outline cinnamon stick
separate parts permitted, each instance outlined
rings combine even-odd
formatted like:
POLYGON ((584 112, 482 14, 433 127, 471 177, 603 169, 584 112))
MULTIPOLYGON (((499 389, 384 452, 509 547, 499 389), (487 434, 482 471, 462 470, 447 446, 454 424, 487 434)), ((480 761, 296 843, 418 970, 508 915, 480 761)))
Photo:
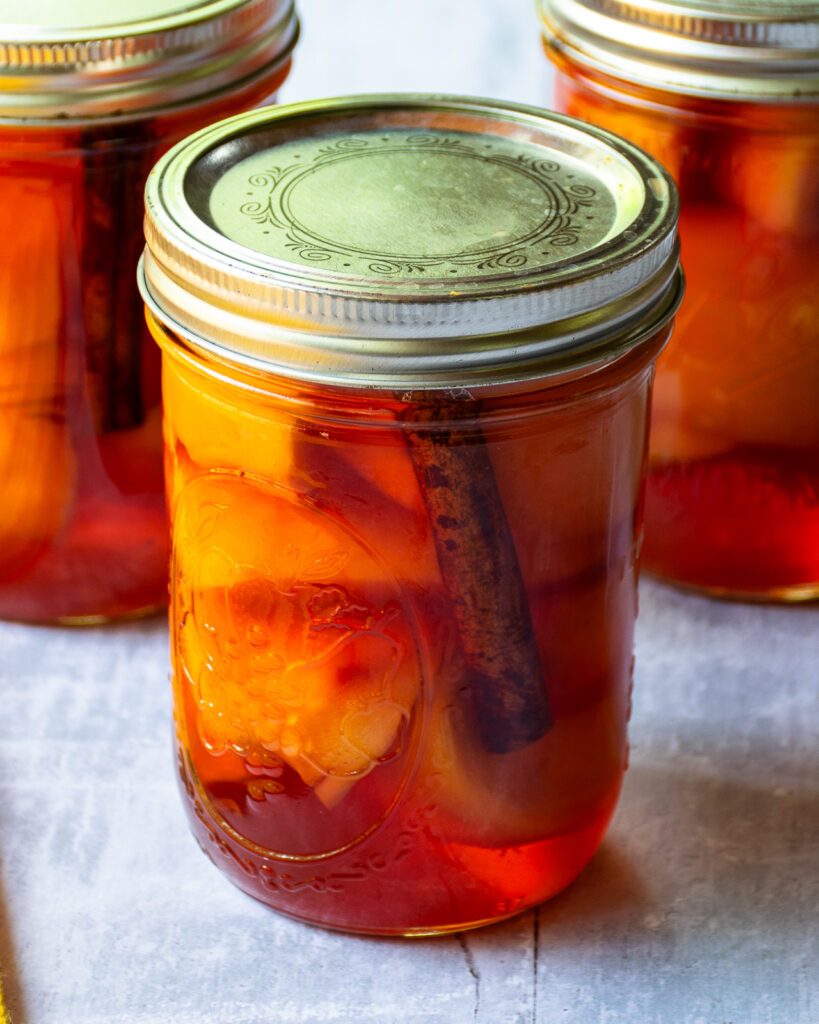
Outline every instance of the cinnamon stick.
MULTIPOLYGON (((480 741, 487 752, 503 754, 523 748, 540 739, 551 728, 553 721, 529 607, 512 536, 484 438, 475 426, 459 429, 453 399, 425 396, 414 407, 406 436, 431 524, 442 578, 453 612, 466 669, 465 690, 470 697, 480 741)), ((473 405, 469 418, 474 423, 476 411, 473 405)))
POLYGON ((141 388, 142 308, 135 282, 136 267, 142 247, 142 189, 155 155, 145 126, 137 123, 117 130, 116 136, 97 130, 86 132, 82 138, 83 160, 84 220, 82 228, 82 310, 85 340, 86 369, 97 431, 104 432, 140 426, 145 414, 141 388))

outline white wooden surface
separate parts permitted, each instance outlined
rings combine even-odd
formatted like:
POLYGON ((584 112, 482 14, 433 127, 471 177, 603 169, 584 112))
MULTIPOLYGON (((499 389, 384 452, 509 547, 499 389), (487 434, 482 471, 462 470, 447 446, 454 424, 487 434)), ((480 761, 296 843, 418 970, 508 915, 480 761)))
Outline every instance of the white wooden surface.
MULTIPOLYGON (((631 764, 618 816, 601 852, 574 887, 538 911, 484 932, 436 940, 378 941, 322 932, 279 917, 238 892, 204 859, 189 836, 175 789, 171 755, 166 630, 162 620, 83 632, 0 625, 0 960, 16 1024, 558 1024, 817 1024, 819 1014, 819 606, 786 609, 719 604, 648 583, 643 584, 631 764)), ((453 91, 539 101, 548 91, 530 0, 301 0, 306 30, 286 98, 393 89, 453 91)))

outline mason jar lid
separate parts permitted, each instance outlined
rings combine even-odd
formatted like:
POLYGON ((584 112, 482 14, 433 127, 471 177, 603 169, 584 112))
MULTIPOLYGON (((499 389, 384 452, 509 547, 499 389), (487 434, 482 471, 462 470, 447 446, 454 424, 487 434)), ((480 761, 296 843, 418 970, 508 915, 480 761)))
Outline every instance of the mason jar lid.
POLYGON ((240 85, 287 59, 295 44, 299 27, 292 0, 59 0, 0 0, 0 119, 79 119, 136 115, 181 104, 240 85))
POLYGON ((594 358, 607 358, 648 336, 672 316, 680 297, 676 189, 665 171, 642 150, 602 130, 535 108, 457 97, 391 95, 346 98, 269 108, 231 118, 189 137, 163 158, 151 174, 146 189, 146 250, 139 274, 146 303, 162 323, 190 344, 220 357, 300 378, 336 383, 408 388, 522 379, 594 358))
POLYGON ((585 66, 637 84, 694 95, 726 99, 793 100, 816 98, 819 93, 819 2, 813 0, 611 0, 538 0, 545 37, 554 50, 585 66))

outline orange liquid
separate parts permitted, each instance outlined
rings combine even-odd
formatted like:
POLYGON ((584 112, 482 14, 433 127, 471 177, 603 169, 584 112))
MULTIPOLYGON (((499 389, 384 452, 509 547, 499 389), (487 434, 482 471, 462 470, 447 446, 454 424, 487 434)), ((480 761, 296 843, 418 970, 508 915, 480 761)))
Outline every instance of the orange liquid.
POLYGON ((0 617, 33 622, 85 622, 131 615, 162 607, 167 601, 168 529, 163 490, 159 356, 146 328, 134 274, 142 248, 142 193, 149 168, 174 142, 211 121, 256 105, 276 91, 287 68, 225 99, 154 120, 111 125, 0 128, 0 230, 4 239, 0 266, 0 617))
POLYGON ((815 105, 757 104, 709 101, 658 93, 587 75, 562 62, 557 77, 557 109, 611 130, 642 146, 665 164, 677 181, 681 197, 680 234, 687 289, 671 342, 659 360, 652 413, 644 566, 680 583, 720 593, 754 598, 797 599, 819 595, 819 170, 819 113, 815 105))
MULTIPOLYGON (((471 656, 429 506, 429 479, 418 473, 418 452, 408 440, 413 405, 385 395, 301 392, 232 371, 219 381, 153 327, 165 351, 166 460, 173 523, 172 634, 180 772, 192 827, 205 853, 241 888, 280 911, 330 927, 383 934, 417 934, 467 927, 514 914, 558 892, 577 875, 598 846, 614 808, 625 767, 636 593, 636 551, 651 354, 634 355, 593 376, 522 396, 486 398, 461 407, 458 423, 447 422, 448 449, 479 445, 487 453, 509 537, 492 536, 496 548, 512 540, 549 714, 535 737, 519 735, 501 707, 487 723, 482 710, 494 697, 469 667, 471 656)), ((509 580, 498 579, 490 596, 485 647, 508 611, 509 580)), ((449 492, 470 483, 451 462, 449 492)), ((461 550, 459 571, 476 554, 461 550)))

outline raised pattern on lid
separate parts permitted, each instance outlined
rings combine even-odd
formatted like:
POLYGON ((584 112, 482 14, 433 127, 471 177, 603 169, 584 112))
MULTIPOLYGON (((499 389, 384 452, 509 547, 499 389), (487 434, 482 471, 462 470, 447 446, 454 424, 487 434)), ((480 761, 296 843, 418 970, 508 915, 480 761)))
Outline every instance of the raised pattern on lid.
POLYGON ((375 280, 399 274, 403 282, 443 280, 491 278, 504 269, 530 272, 586 252, 629 224, 638 211, 614 200, 618 184, 636 206, 642 200, 640 179, 622 167, 607 180, 598 167, 596 174, 570 155, 544 159, 543 148, 501 138, 487 143, 467 133, 390 129, 288 142, 270 152, 261 150, 230 167, 216 182, 200 215, 229 239, 260 254, 290 263, 375 280))

